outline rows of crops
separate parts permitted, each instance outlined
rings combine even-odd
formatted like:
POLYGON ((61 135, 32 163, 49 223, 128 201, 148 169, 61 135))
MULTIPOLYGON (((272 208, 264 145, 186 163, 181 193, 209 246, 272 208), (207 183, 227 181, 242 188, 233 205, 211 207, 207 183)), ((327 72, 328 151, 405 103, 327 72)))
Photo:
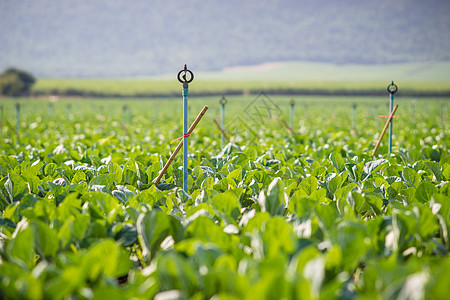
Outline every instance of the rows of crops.
MULTIPOLYGON (((301 81, 286 78, 286 72, 275 73, 271 70, 269 79, 259 72, 263 77, 259 80, 238 79, 235 73, 224 78, 219 75, 218 77, 196 74, 196 80, 192 84, 191 93, 198 94, 216 94, 224 93, 239 94, 251 92, 255 93, 262 90, 286 93, 315 94, 382 94, 385 86, 385 81, 361 81, 360 77, 358 81, 301 81)), ((37 81, 32 90, 32 94, 43 95, 72 95, 123 96, 132 97, 154 95, 178 95, 180 87, 178 82, 171 76, 169 78, 149 79, 70 79, 50 79, 42 78, 37 81)), ((450 84, 446 81, 427 82, 429 81, 402 81, 400 93, 411 95, 450 95, 450 84)), ((323 79, 323 71, 319 77, 323 79)), ((297 68, 294 73, 298 73, 297 68)))
POLYGON ((450 252, 450 170, 448 108, 448 99, 421 100, 401 99, 394 127, 394 153, 389 157, 385 141, 374 158, 371 153, 385 121, 378 116, 387 112, 387 98, 297 98, 293 137, 280 119, 289 120, 289 97, 271 97, 278 109, 270 111, 258 101, 248 108, 253 96, 229 98, 226 108, 226 128, 232 140, 221 150, 220 133, 212 121, 221 117, 217 98, 190 99, 190 119, 205 105, 211 107, 189 140, 189 194, 182 191, 182 162, 176 159, 157 188, 152 183, 176 145, 169 142, 181 135, 181 104, 179 99, 139 100, 63 100, 51 102, 41 100, 3 99, 0 160, 0 298, 59 299, 151 299, 324 299, 344 298, 371 299, 445 299, 449 296, 450 252), (356 121, 352 116, 352 103, 358 103, 356 121), (258 111, 259 122, 251 119, 251 110, 258 111), (21 105, 16 129, 16 103, 21 105))

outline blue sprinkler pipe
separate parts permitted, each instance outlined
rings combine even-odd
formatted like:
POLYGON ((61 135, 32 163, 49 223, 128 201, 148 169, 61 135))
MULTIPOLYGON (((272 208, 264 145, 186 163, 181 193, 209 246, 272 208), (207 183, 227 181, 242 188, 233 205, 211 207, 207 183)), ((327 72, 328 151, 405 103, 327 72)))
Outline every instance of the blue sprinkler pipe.
POLYGON ((188 84, 193 81, 194 77, 193 73, 187 69, 187 65, 185 63, 184 69, 180 71, 177 76, 179 82, 183 83, 183 94, 182 92, 183 98, 183 190, 188 194, 188 135, 188 88, 188 84), (187 79, 188 72, 190 75, 190 79, 187 79))
POLYGON ((15 131, 16 135, 18 141, 19 139, 20 123, 20 110, 21 108, 20 103, 16 103, 16 133, 15 131))
POLYGON ((292 99, 290 102, 290 128, 293 133, 293 125, 294 113, 294 109, 295 101, 292 99))
MULTIPOLYGON (((394 107, 394 95, 398 90, 397 84, 396 86, 392 80, 391 84, 388 85, 387 90, 390 94, 390 101, 389 116, 392 112, 394 107)), ((389 131, 389 154, 393 153, 392 152, 392 146, 393 126, 393 119, 390 120, 389 131)))
POLYGON ((187 122, 188 116, 188 87, 183 87, 183 188, 186 193, 188 192, 188 169, 187 171, 188 165, 188 135, 187 137, 188 126, 187 122))
POLYGON ((225 130, 225 104, 227 103, 227 99, 224 97, 222 97, 219 102, 221 105, 221 128, 222 132, 221 139, 221 147, 223 150, 224 146, 225 130))
POLYGON ((3 105, 0 105, 0 130, 2 138, 3 136, 3 131, 4 115, 4 109, 3 105))

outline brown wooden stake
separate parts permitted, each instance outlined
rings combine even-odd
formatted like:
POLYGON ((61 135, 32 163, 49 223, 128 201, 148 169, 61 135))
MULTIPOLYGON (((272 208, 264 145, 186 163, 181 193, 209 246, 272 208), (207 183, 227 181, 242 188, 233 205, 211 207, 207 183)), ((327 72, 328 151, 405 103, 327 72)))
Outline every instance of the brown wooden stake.
MULTIPOLYGON (((174 151, 156 179, 154 180, 154 184, 157 186, 172 162, 183 145, 183 139, 181 139, 181 140, 174 151)), ((202 110, 189 128, 187 134, 191 134, 204 115, 208 109, 208 106, 204 106, 202 110)))
POLYGON ((224 136, 227 140, 228 142, 229 140, 229 138, 227 133, 222 129, 220 125, 216 119, 214 119, 214 123, 215 123, 219 130, 224 136))
POLYGON ((294 136, 295 134, 292 129, 291 127, 290 129, 290 127, 284 119, 281 119, 281 121, 286 128, 291 134, 292 135, 294 136))
POLYGON ((383 129, 376 145, 372 153, 372 156, 374 156, 377 150, 380 145, 382 139, 388 127, 390 122, 394 116, 395 113, 398 107, 398 105, 396 105, 392 111, 386 122, 386 123, 383 129))

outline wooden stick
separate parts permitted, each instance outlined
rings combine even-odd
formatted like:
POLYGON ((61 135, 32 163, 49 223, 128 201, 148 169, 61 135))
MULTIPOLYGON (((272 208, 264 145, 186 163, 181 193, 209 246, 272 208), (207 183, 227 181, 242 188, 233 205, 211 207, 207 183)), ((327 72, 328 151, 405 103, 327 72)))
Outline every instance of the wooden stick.
POLYGON ((387 120, 383 129, 376 145, 372 153, 372 156, 374 156, 378 148, 385 133, 388 127, 390 122, 394 116, 395 113, 398 107, 398 105, 396 105, 392 111, 388 119, 387 120))
POLYGON ((220 132, 224 135, 227 140, 228 142, 229 140, 228 134, 221 128, 221 127, 216 119, 214 119, 214 122, 218 128, 220 132))
POLYGON ((291 127, 290 129, 290 127, 284 119, 281 119, 281 121, 286 128, 291 134, 292 135, 294 136, 295 134, 292 129, 291 127))
MULTIPOLYGON (((154 184, 157 186, 172 162, 183 145, 183 139, 181 139, 181 140, 172 154, 167 162, 163 168, 160 172, 159 176, 154 180, 154 184)), ((202 110, 196 118, 195 120, 189 128, 187 134, 191 134, 206 112, 208 108, 208 106, 204 106, 202 110)))

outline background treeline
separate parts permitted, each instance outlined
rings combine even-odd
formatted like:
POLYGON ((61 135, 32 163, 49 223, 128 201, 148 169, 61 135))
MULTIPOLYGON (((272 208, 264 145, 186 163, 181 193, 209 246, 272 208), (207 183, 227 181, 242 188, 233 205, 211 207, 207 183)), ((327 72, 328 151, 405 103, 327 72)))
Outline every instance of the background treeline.
MULTIPOLYGON (((235 81, 200 80, 191 83, 189 95, 193 96, 236 95, 257 94, 262 91, 272 94, 285 95, 355 95, 368 96, 387 95, 386 87, 389 82, 378 81, 364 82, 347 81, 343 82, 326 82, 276 81, 235 81)), ((178 81, 167 79, 130 80, 110 79, 40 79, 32 89, 32 96, 48 96, 52 95, 59 96, 90 97, 168 97, 180 95, 181 86, 178 81)), ((450 96, 450 82, 400 82, 398 96, 450 96)))
POLYGON ((15 68, 9 68, 1 73, 0 74, 0 95, 13 96, 21 96, 26 95, 30 93, 32 87, 36 81, 33 75, 26 71, 15 68))

